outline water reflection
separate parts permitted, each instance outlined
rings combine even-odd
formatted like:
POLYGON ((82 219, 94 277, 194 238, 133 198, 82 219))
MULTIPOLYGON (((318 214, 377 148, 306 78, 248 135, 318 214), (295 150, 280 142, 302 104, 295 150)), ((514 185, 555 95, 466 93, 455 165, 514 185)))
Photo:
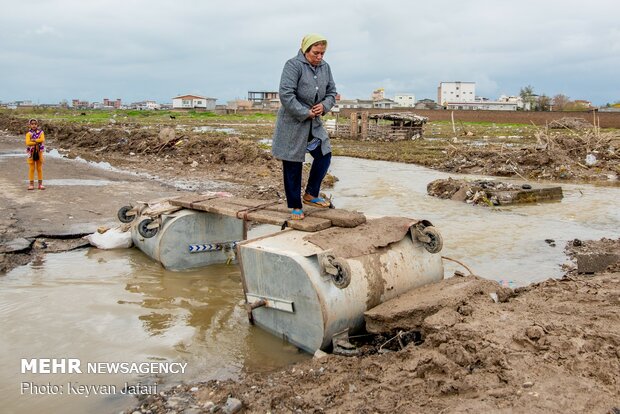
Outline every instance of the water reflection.
POLYGON ((235 378, 245 371, 273 369, 308 357, 280 340, 249 325, 243 304, 239 269, 235 266, 214 266, 195 271, 171 272, 165 270, 135 249, 114 251, 90 249, 42 256, 35 262, 13 270, 0 280, 0 306, 3 312, 0 363, 5 368, 0 375, 0 404, 5 412, 105 412, 118 411, 132 403, 132 397, 121 396, 80 398, 75 396, 19 396, 19 382, 24 381, 63 383, 69 380, 76 380, 83 384, 115 384, 120 388, 125 381, 157 382, 163 386, 185 381, 235 378), (141 362, 153 360, 170 361, 184 361, 188 363, 185 375, 149 376, 80 374, 80 376, 19 374, 19 362, 22 357, 79 358, 83 363, 120 361, 141 362))

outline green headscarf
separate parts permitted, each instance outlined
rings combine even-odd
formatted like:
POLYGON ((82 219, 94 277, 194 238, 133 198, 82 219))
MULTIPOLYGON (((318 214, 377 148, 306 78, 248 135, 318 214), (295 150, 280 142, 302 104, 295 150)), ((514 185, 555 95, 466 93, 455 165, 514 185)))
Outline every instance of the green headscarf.
POLYGON ((307 49, 314 44, 318 42, 324 41, 327 42, 327 39, 323 36, 319 34, 313 33, 309 34, 308 34, 302 39, 301 48, 302 53, 306 53, 307 49))

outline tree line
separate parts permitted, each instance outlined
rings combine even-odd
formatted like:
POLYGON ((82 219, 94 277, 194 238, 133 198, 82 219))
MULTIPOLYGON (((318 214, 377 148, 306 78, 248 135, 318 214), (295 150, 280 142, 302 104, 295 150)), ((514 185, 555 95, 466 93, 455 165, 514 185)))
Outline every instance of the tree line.
MULTIPOLYGON (((539 94, 534 93, 534 89, 530 84, 520 89, 519 95, 523 101, 525 110, 540 111, 585 111, 593 109, 590 102, 579 100, 572 100, 566 95, 562 94, 558 94, 552 97, 545 94, 537 95, 539 94)), ((607 104, 607 106, 612 106, 612 104, 607 104)))

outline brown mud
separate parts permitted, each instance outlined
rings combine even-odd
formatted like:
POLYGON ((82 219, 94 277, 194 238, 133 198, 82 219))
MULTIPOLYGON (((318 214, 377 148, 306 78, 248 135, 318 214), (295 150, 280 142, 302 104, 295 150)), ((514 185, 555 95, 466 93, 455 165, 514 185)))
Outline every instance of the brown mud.
MULTIPOLYGON (((213 413, 235 399, 242 402, 245 412, 348 412, 371 413, 381 412, 476 413, 480 412, 581 413, 585 412, 616 413, 620 405, 620 279, 620 272, 607 272, 593 276, 568 275, 558 280, 549 280, 513 290, 474 276, 457 277, 441 282, 449 285, 466 281, 468 287, 461 292, 458 300, 448 301, 419 319, 416 332, 392 332, 370 337, 362 346, 363 355, 352 357, 330 355, 314 359, 275 373, 249 374, 239 382, 229 381, 182 385, 160 394, 146 397, 136 409, 142 412, 162 413, 186 409, 213 413)), ((620 239, 581 243, 592 252, 604 249, 620 250, 620 239)))

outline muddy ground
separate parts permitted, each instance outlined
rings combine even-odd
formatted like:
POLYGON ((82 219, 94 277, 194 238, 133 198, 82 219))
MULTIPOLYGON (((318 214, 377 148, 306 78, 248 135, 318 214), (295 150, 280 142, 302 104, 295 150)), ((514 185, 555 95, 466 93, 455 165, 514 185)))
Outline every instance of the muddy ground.
MULTIPOLYGON (((305 362, 275 373, 249 375, 238 383, 232 381, 182 385, 160 395, 148 396, 136 410, 143 412, 162 413, 171 411, 210 412, 238 400, 247 412, 269 412, 450 413, 511 412, 534 413, 617 413, 620 407, 620 275, 617 265, 598 275, 577 275, 573 269, 561 280, 550 280, 513 290, 474 276, 455 277, 444 282, 447 286, 467 280, 468 286, 457 301, 449 302, 425 315, 416 332, 401 334, 403 346, 395 340, 397 331, 360 340, 364 355, 351 357, 331 355, 305 362)), ((620 252, 620 239, 580 243, 578 248, 569 245, 569 253, 611 251, 620 252)))
MULTIPOLYGON (((451 125, 441 122, 426 125, 424 139, 392 142, 355 140, 335 138, 332 143, 334 154, 380 160, 414 163, 447 172, 480 174, 534 180, 552 180, 568 182, 590 182, 620 185, 620 132, 616 129, 601 129, 584 120, 578 124, 569 123, 558 128, 542 127, 531 125, 457 124, 454 133, 451 125)), ((270 138, 274 124, 267 121, 256 121, 254 125, 239 124, 239 130, 232 134, 220 131, 232 125, 215 120, 204 119, 194 126, 207 124, 213 130, 207 133, 197 133, 186 125, 139 123, 80 124, 63 121, 43 122, 43 128, 55 147, 68 150, 68 156, 79 156, 88 160, 107 161, 119 167, 150 171, 169 178, 192 176, 200 178, 212 178, 253 186, 253 194, 269 198, 278 197, 281 178, 281 164, 270 156, 269 145, 261 142, 259 138, 270 138)), ((25 119, 0 113, 0 128, 17 135, 26 133, 25 119)))
MULTIPOLYGON (((216 180, 245 185, 257 184, 264 192, 270 190, 272 196, 281 178, 281 167, 279 162, 273 158, 269 152, 262 149, 255 143, 222 133, 202 134, 166 127, 145 127, 138 125, 110 125, 102 128, 56 122, 52 123, 43 121, 41 126, 46 135, 46 145, 48 149, 57 149, 70 158, 79 157, 89 161, 106 161, 117 167, 156 174, 162 178, 171 179, 190 177, 194 179, 216 180)), ((8 134, 23 136, 26 131, 24 119, 12 117, 0 116, 0 130, 4 129, 8 134)))
MULTIPOLYGON (((447 172, 512 177, 524 180, 552 180, 560 182, 589 182, 616 185, 620 185, 620 133, 613 130, 595 133, 593 129, 557 129, 534 128, 529 137, 525 131, 515 132, 511 135, 494 135, 494 127, 467 125, 458 127, 456 135, 446 129, 446 125, 427 125, 424 139, 413 141, 381 142, 346 140, 334 140, 334 154, 379 160, 408 162, 447 172)), ((522 129, 514 126, 514 131, 522 129)))

